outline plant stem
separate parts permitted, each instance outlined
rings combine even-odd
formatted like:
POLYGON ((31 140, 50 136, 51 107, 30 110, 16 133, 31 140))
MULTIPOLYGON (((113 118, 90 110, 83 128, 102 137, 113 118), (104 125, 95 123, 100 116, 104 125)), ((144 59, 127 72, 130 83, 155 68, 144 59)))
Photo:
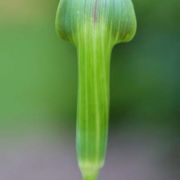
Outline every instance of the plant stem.
POLYGON ((109 99, 109 74, 110 64, 111 46, 110 39, 106 36, 106 32, 99 28, 91 29, 84 27, 80 32, 78 36, 77 42, 78 54, 78 77, 79 81, 78 86, 78 99, 77 122, 77 151, 79 164, 80 168, 85 180, 96 180, 99 169, 100 170, 104 163, 107 142, 108 130, 109 99))
POLYGON ((83 177, 84 179, 85 180, 97 180, 97 175, 95 174, 90 174, 92 175, 88 175, 83 177))

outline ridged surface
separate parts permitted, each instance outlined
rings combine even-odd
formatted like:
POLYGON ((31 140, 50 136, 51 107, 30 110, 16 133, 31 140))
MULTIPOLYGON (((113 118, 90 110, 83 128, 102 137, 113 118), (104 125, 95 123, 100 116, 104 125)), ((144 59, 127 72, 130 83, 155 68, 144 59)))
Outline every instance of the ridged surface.
POLYGON ((101 27, 93 30, 93 26, 85 29, 80 27, 78 31, 79 35, 77 40, 78 44, 78 65, 79 77, 78 96, 77 131, 77 150, 79 162, 79 165, 84 176, 91 174, 91 173, 96 174, 103 165, 104 163, 106 149, 107 139, 108 123, 109 101, 109 75, 111 47, 111 40, 107 33, 102 25, 98 25, 101 27))
POLYGON ((71 41, 76 44, 76 40, 78 31, 78 26, 80 25, 82 26, 92 24, 96 29, 96 25, 102 22, 106 24, 105 26, 107 30, 108 29, 114 44, 121 42, 126 42, 130 40, 134 37, 136 30, 136 19, 133 6, 131 0, 61 0, 58 8, 56 22, 56 28, 58 32, 64 39, 71 41), (89 24, 86 23, 89 22, 89 24))

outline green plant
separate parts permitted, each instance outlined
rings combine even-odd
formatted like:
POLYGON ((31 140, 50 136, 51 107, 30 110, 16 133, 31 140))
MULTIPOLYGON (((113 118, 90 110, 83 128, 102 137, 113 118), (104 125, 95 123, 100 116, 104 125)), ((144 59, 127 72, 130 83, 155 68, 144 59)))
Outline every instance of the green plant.
POLYGON ((100 170, 104 163, 107 142, 108 130, 109 98, 109 85, 110 63, 110 58, 112 49, 116 44, 129 41, 134 37, 136 30, 136 19, 133 6, 131 0, 60 0, 56 18, 56 29, 62 38, 72 43, 77 47, 78 57, 78 79, 79 77, 78 94, 77 121, 77 151, 79 166, 82 174, 85 180, 93 180, 97 179, 100 170))

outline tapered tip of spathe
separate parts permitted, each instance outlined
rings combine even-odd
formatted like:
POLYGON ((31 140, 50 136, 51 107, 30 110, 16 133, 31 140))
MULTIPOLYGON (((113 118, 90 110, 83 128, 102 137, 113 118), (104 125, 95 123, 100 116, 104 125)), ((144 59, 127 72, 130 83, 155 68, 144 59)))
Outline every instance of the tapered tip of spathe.
POLYGON ((83 174, 83 180, 98 180, 98 178, 99 172, 92 172, 88 174, 83 174))
POLYGON ((98 180, 98 178, 100 170, 99 168, 90 168, 86 169, 88 168, 83 168, 82 170, 81 168, 82 177, 83 175, 83 180, 98 180))

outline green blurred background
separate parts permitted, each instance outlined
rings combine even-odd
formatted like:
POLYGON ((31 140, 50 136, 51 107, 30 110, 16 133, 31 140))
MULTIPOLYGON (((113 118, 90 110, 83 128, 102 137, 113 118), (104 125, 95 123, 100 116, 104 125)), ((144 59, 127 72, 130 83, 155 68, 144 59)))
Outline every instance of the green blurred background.
MULTIPOLYGON (((55 32, 54 21, 58 0, 0 0, 0 7, 0 160, 0 179, 4 180, 27 179, 41 180, 52 179, 81 179, 75 159, 75 143, 74 138, 75 134, 77 87, 77 64, 76 49, 68 43, 58 38, 55 32)), ((110 179, 145 180, 167 180, 171 179, 178 180, 180 176, 180 82, 180 9, 180 0, 167 1, 163 0, 134 0, 138 23, 138 29, 136 37, 132 42, 116 46, 113 51, 111 65, 111 96, 110 119, 110 142, 108 148, 108 157, 103 175, 104 179, 110 179)))
MULTIPOLYGON (((34 123, 45 123, 45 118, 47 125, 60 123, 64 120, 63 125, 75 124, 76 109, 77 75, 77 60, 75 48, 58 38, 54 29, 54 24, 55 14, 58 2, 57 0, 1 0, 0 3, 0 125, 1 131, 8 132, 17 131, 34 126, 34 123)), ((112 127, 120 127, 125 124, 136 126, 164 129, 168 129, 168 132, 173 131, 178 131, 180 113, 179 112, 179 91, 180 85, 179 81, 180 35, 180 25, 179 21, 180 15, 180 1, 176 0, 167 1, 159 0, 146 1, 140 0, 134 0, 135 7, 138 21, 138 30, 135 39, 130 43, 126 44, 122 44, 114 48, 111 66, 111 109, 110 117, 112 127)))

